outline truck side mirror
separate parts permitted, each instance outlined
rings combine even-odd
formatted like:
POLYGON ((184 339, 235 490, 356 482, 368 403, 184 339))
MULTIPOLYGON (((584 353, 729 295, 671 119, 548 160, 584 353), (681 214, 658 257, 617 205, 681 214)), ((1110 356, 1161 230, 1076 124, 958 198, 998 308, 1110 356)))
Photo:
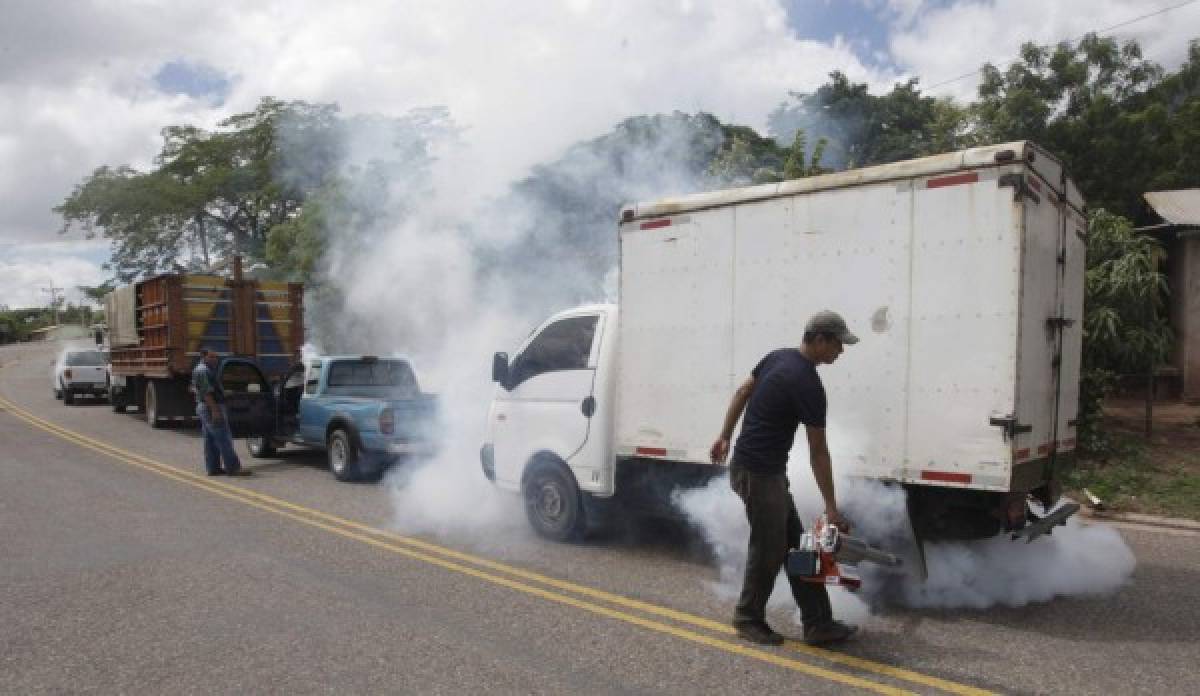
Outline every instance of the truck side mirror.
POLYGON ((509 361, 507 353, 502 352, 498 352, 493 355, 492 376, 492 381, 498 383, 503 386, 507 384, 509 377, 509 361))

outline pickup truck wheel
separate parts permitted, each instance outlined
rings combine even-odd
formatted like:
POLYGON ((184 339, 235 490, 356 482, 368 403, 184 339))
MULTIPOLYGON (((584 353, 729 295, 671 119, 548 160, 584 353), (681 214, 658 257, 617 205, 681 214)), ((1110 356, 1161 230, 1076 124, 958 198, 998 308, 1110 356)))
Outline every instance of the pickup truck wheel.
POLYGON ((346 431, 338 428, 331 433, 327 442, 327 455, 329 468, 337 480, 345 482, 353 481, 359 479, 359 454, 352 440, 346 431))
POLYGON ((581 495, 574 481, 559 465, 543 463, 535 465, 526 477, 523 489, 527 516, 536 533, 556 541, 568 541, 580 538, 585 528, 585 518, 581 495))
POLYGON ((145 411, 147 423, 153 428, 159 428, 163 425, 158 413, 158 391, 154 382, 150 380, 147 384, 145 391, 145 411))
POLYGON ((268 437, 249 437, 246 441, 249 452, 255 458, 264 458, 273 456, 276 452, 276 448, 272 439, 268 437))

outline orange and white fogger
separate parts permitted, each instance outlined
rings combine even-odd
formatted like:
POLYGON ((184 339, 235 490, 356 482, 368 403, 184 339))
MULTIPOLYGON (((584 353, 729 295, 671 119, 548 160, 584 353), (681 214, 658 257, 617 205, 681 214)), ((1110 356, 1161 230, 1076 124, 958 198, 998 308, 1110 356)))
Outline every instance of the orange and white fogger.
POLYGON ((868 561, 891 567, 901 566, 901 559, 895 555, 877 548, 860 539, 841 532, 837 526, 831 525, 823 514, 814 524, 811 531, 802 533, 798 547, 789 551, 785 567, 788 574, 808 582, 841 586, 853 591, 861 587, 861 578, 844 569, 843 565, 854 566, 863 561, 868 561))

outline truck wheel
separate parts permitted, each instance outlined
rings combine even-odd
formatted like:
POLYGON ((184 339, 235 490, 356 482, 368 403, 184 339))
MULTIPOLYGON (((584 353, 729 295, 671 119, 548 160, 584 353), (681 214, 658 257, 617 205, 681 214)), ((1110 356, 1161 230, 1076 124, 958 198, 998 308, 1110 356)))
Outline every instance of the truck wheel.
POLYGON ((108 390, 108 399, 113 412, 120 413, 124 413, 126 409, 126 405, 116 393, 114 388, 110 383, 108 390))
POLYGON ((63 391, 63 399, 65 404, 69 405, 73 405, 75 402, 75 395, 71 389, 68 388, 63 391))
POLYGON ((161 428, 163 423, 159 416, 158 390, 154 381, 148 381, 145 392, 145 411, 147 423, 153 428, 161 428))
POLYGON ((64 391, 60 385, 54 389, 54 396, 56 400, 62 400, 64 397, 64 391))
POLYGON ((327 455, 329 468, 337 480, 345 482, 357 480, 360 476, 359 467, 359 453, 351 438, 344 429, 336 429, 331 433, 327 442, 327 455))
POLYGON ((249 437, 247 440, 247 446, 250 453, 254 458, 264 458, 273 456, 276 452, 276 448, 272 439, 268 437, 249 437))
POLYGON ((560 464, 535 463, 525 479, 523 487, 527 516, 534 530, 542 536, 555 541, 569 541, 577 539, 583 534, 586 524, 581 495, 574 480, 560 464))

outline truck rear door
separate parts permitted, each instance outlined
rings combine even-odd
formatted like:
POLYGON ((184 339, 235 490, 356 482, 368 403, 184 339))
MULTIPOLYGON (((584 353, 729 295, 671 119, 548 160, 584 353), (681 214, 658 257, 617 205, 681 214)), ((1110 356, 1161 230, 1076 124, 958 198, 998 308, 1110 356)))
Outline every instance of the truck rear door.
POLYGON ((1013 451, 1012 491, 1028 491, 1040 485, 1052 476, 1052 467, 1063 427, 1059 417, 1078 408, 1068 400, 1078 398, 1078 353, 1082 327, 1082 268, 1084 261, 1083 240, 1074 234, 1075 224, 1067 224, 1071 209, 1052 188, 1058 183, 1046 182, 1035 170, 1024 173, 1022 254, 1016 418, 1010 429, 1013 451), (1069 365, 1064 364, 1065 347, 1072 351, 1069 365))
POLYGON ((254 361, 234 357, 223 360, 217 369, 217 379, 224 393, 229 425, 234 437, 269 436, 274 435, 275 401, 269 382, 254 361))

